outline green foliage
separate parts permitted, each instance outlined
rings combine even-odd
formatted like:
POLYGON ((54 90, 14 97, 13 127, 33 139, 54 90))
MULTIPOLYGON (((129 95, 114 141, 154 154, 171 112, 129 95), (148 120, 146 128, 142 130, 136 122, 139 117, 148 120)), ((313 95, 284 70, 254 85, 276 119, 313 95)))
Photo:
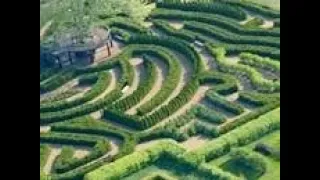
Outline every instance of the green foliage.
MULTIPOLYGON (((95 85, 87 92, 81 97, 76 99, 72 101, 67 101, 67 100, 50 103, 40 105, 40 112, 42 113, 59 111, 77 106, 85 103, 93 99, 98 96, 106 90, 111 81, 111 77, 109 73, 107 72, 103 72, 101 73, 100 73, 95 85)), ((90 76, 85 78, 90 78, 82 81, 90 82, 94 81, 97 77, 93 77, 90 76), (94 78, 93 80, 91 79, 94 78)))
POLYGON ((213 24, 218 27, 222 28, 239 35, 261 36, 281 37, 280 36, 280 30, 278 29, 248 29, 243 27, 236 21, 232 19, 217 15, 207 13, 195 12, 189 12, 176 10, 160 9, 155 9, 150 16, 152 18, 174 20, 193 21, 205 23, 213 25, 213 24))
POLYGON ((207 44, 207 48, 210 53, 214 56, 218 65, 219 69, 220 70, 224 72, 233 74, 238 75, 244 75, 248 77, 251 81, 253 85, 257 88, 257 90, 265 92, 276 92, 280 91, 280 82, 278 81, 274 82, 270 80, 266 79, 263 78, 261 74, 254 69, 248 66, 240 64, 232 63, 226 61, 226 52, 224 48, 212 48, 212 46, 208 45, 207 44))
POLYGON ((226 31, 226 29, 213 25, 207 25, 209 24, 193 21, 189 22, 185 22, 184 25, 184 29, 186 29, 192 31, 199 32, 204 35, 206 35, 224 43, 235 44, 241 44, 256 45, 265 46, 269 47, 280 48, 280 39, 275 37, 254 36, 247 36, 239 35, 235 33, 226 31))
POLYGON ((188 32, 183 29, 178 30, 170 26, 166 21, 160 20, 153 20, 153 23, 154 27, 168 35, 171 36, 183 39, 184 40, 192 42, 195 41, 196 37, 196 36, 191 33, 188 32))
POLYGON ((205 12, 222 15, 225 16, 239 20, 243 20, 247 17, 246 16, 245 12, 240 8, 239 7, 231 6, 227 4, 222 2, 208 3, 189 2, 177 0, 163 0, 157 3, 157 8, 177 9, 187 11, 196 11, 205 12))
POLYGON ((112 109, 116 109, 119 111, 125 111, 129 109, 141 101, 149 92, 152 88, 156 80, 156 68, 154 64, 151 59, 147 56, 142 57, 144 61, 143 63, 145 70, 145 74, 147 78, 141 82, 136 90, 130 95, 119 101, 118 101, 111 105, 110 105, 106 107, 112 109))
POLYGON ((195 107, 194 112, 197 117, 206 121, 217 124, 221 124, 225 122, 226 121, 226 117, 222 114, 219 113, 204 106, 201 106, 199 105, 195 107))
POLYGON ((113 163, 105 165, 87 174, 84 178, 84 180, 95 180, 102 179, 115 180, 137 171, 149 165, 159 159, 162 154, 166 153, 172 155, 177 155, 183 153, 184 149, 179 146, 178 144, 173 141, 166 140, 158 143, 151 148, 147 150, 141 151, 137 151, 116 161, 113 163))
POLYGON ((280 108, 279 108, 265 114, 250 122, 242 126, 238 127, 238 128, 223 135, 222 136, 207 143, 205 147, 201 147, 195 152, 191 152, 184 155, 189 161, 199 163, 206 161, 206 162, 223 155, 230 151, 230 148, 245 145, 255 140, 268 133, 280 128, 280 108))
POLYGON ((243 113, 244 112, 244 108, 240 105, 232 102, 230 102, 226 100, 217 94, 213 91, 207 91, 206 96, 210 103, 214 104, 214 105, 223 109, 236 115, 239 115, 243 113))
POLYGON ((54 165, 53 163, 53 167, 52 167, 54 172, 59 172, 59 170, 63 165, 68 163, 68 161, 72 161, 74 153, 74 149, 71 147, 65 146, 67 147, 63 147, 60 154, 59 154, 55 160, 54 165))
POLYGON ((263 57, 256 55, 248 53, 241 53, 240 55, 241 61, 240 59, 240 63, 247 65, 248 65, 259 68, 265 69, 273 72, 277 72, 280 73, 280 64, 279 60, 272 59, 267 57, 263 57))

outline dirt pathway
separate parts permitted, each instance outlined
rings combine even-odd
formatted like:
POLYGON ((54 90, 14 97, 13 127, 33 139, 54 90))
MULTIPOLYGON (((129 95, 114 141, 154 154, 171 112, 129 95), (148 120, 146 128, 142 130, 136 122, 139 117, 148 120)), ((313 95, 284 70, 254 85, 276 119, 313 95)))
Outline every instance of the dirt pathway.
POLYGON ((270 20, 264 20, 263 24, 259 27, 265 29, 270 29, 274 27, 274 22, 270 20))
POLYGON ((206 138, 202 136, 196 136, 192 137, 185 141, 181 143, 180 144, 188 150, 186 151, 191 151, 196 149, 200 147, 210 140, 211 139, 206 138))
POLYGON ((85 157, 90 153, 91 149, 89 148, 84 147, 80 149, 76 149, 74 152, 73 158, 81 159, 85 157))
POLYGON ((50 21, 46 23, 40 30, 40 39, 41 41, 50 27, 52 25, 53 21, 50 21))
POLYGON ((93 65, 101 63, 110 59, 114 57, 115 57, 120 54, 122 49, 124 45, 121 43, 115 40, 113 40, 113 47, 109 50, 111 51, 111 55, 109 57, 108 54, 107 48, 108 47, 104 46, 96 50, 95 54, 94 63, 93 65))
POLYGON ((48 133, 51 129, 51 127, 49 126, 40 126, 40 133, 48 133))
POLYGON ((58 155, 60 154, 62 149, 57 147, 52 147, 48 158, 46 163, 44 167, 43 166, 43 171, 46 175, 50 174, 50 173, 52 169, 53 164, 58 155))
POLYGON ((183 22, 184 21, 174 20, 166 20, 169 24, 169 25, 178 30, 182 29, 184 25, 183 22))
POLYGON ((137 113, 136 110, 139 107, 152 99, 160 90, 164 81, 165 81, 165 77, 167 76, 167 68, 165 64, 160 60, 156 58, 153 58, 153 61, 156 65, 156 80, 152 88, 148 94, 137 104, 127 111, 125 112, 128 114, 132 115, 137 113))

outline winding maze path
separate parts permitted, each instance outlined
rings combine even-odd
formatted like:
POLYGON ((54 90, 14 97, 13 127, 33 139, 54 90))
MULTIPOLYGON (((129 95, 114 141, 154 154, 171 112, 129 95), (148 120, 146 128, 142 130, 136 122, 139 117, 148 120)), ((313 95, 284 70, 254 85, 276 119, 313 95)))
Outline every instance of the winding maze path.
MULTIPOLYGON (((148 19, 148 27, 120 18, 117 23, 109 24, 116 39, 112 51, 116 53, 111 57, 105 57, 102 50, 96 53, 96 63, 85 68, 64 70, 55 69, 45 70, 40 73, 40 137, 40 174, 57 180, 74 179, 94 180, 111 179, 212 179, 278 179, 280 159, 272 156, 280 147, 280 12, 255 5, 243 3, 231 3, 224 4, 212 3, 208 5, 181 3, 167 0, 162 3, 158 3, 148 19), (253 168, 249 170, 233 168, 231 164, 241 158, 250 165, 252 156, 265 163, 264 168, 253 168), (264 18, 264 23, 261 27, 251 28, 244 27, 245 23, 254 17, 264 18), (259 143, 266 149, 273 149, 267 155, 256 150, 259 143)), ((50 22, 40 32, 40 38, 50 26, 50 22)))

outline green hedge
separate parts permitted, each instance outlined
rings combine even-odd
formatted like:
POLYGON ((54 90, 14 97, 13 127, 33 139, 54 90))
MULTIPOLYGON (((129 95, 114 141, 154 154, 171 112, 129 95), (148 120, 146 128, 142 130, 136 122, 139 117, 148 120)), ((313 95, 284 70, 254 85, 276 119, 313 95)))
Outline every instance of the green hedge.
POLYGON ((179 0, 161 0, 163 1, 157 3, 156 6, 157 8, 176 9, 186 11, 197 11, 210 13, 214 14, 218 14, 239 20, 243 20, 246 19, 246 14, 241 8, 233 6, 230 5, 222 2, 207 3, 191 2, 183 2, 179 0))
POLYGON ((279 60, 272 59, 267 57, 263 57, 249 53, 241 53, 240 56, 241 60, 240 61, 241 64, 249 65, 255 67, 260 68, 274 72, 280 73, 280 64, 279 60))
POLYGON ((65 164, 66 164, 73 159, 74 152, 74 148, 73 147, 65 146, 64 146, 61 151, 61 153, 57 156, 55 160, 52 168, 54 173, 58 173, 59 172, 59 168, 65 164))
POLYGON ((209 83, 215 85, 211 89, 219 94, 224 95, 229 95, 238 91, 237 79, 233 76, 228 74, 216 71, 206 71, 208 72, 201 73, 199 76, 199 78, 200 84, 204 84, 209 83))
POLYGON ((185 12, 187 11, 172 10, 162 9, 158 8, 160 9, 156 9, 151 13, 150 17, 156 19, 178 20, 187 21, 193 21, 205 23, 209 24, 213 24, 218 27, 225 29, 236 34, 242 35, 259 36, 263 36, 280 37, 280 29, 248 29, 244 27, 243 27, 236 21, 222 16, 210 14, 209 13, 193 12, 185 12))
POLYGON ((194 112, 196 116, 197 117, 211 123, 217 124, 221 124, 225 122, 226 122, 227 117, 222 114, 208 108, 204 106, 199 105, 194 108, 194 112))
POLYGON ((75 78, 76 78, 77 75, 76 70, 72 69, 68 70, 63 71, 61 74, 60 74, 51 78, 50 80, 43 83, 41 84, 40 82, 40 92, 46 92, 55 90, 64 84, 75 78))
POLYGON ((58 165, 55 167, 56 173, 61 174, 59 173, 64 173, 81 166, 86 164, 104 155, 109 151, 111 147, 109 142, 105 140, 101 141, 97 141, 96 145, 93 148, 89 155, 88 155, 83 158, 79 159, 73 158, 63 163, 58 165))
POLYGON ((278 81, 274 82, 270 80, 266 79, 264 79, 262 75, 254 69, 248 66, 240 64, 236 64, 227 62, 225 59, 226 52, 224 48, 214 48, 210 45, 206 45, 207 48, 211 55, 215 57, 217 63, 220 70, 227 73, 239 75, 244 75, 248 77, 257 90, 265 92, 279 92, 280 90, 280 82, 278 81))
POLYGON ((204 64, 200 56, 194 48, 193 48, 188 44, 183 41, 171 36, 162 37, 142 35, 137 35, 131 37, 128 42, 130 44, 149 44, 163 46, 167 48, 169 48, 178 52, 184 55, 190 61, 193 66, 194 73, 197 74, 204 71, 204 64))
POLYGON ((169 154, 173 156, 177 156, 179 154, 183 153, 185 150, 179 146, 176 142, 167 140, 166 141, 162 141, 158 143, 152 147, 146 150, 142 151, 137 151, 114 162, 103 166, 85 175, 84 180, 100 180, 104 179, 113 180, 120 179, 125 176, 140 170, 154 162, 161 157, 164 153, 169 154))
POLYGON ((103 108, 116 100, 122 96, 122 92, 118 88, 112 91, 102 99, 101 99, 94 103, 90 104, 86 104, 70 109, 64 110, 64 111, 49 113, 40 113, 40 124, 47 124, 51 123, 58 122, 74 118, 89 114, 93 112, 95 112, 103 108))
POLYGON ((261 93, 255 92, 241 92, 240 94, 239 92, 239 96, 238 100, 247 104, 255 106, 261 106, 269 104, 278 104, 279 101, 280 103, 280 93, 268 94, 261 93))
POLYGON ((213 38, 224 43, 237 44, 241 44, 256 45, 269 47, 280 48, 280 40, 279 38, 260 36, 247 36, 241 35, 231 32, 226 31, 226 29, 221 28, 217 26, 199 22, 193 21, 187 21, 189 22, 184 22, 184 29, 186 29, 194 32, 198 32, 213 38))
POLYGON ((194 42, 196 40, 196 36, 193 34, 188 32, 183 29, 180 29, 178 30, 172 27, 170 24, 163 20, 153 20, 153 26, 159 30, 170 36, 176 37, 190 42, 194 42))
POLYGON ((152 111, 155 108, 163 103, 170 95, 175 89, 180 81, 181 77, 182 68, 175 54, 174 54, 168 50, 168 49, 157 46, 150 46, 148 47, 154 50, 145 53, 147 54, 157 58, 161 60, 165 63, 168 68, 168 72, 162 85, 161 88, 154 97, 153 97, 147 102, 137 108, 137 114, 141 116, 147 113, 152 111))
POLYGON ((192 151, 184 154, 188 161, 193 162, 198 164, 202 162, 208 162, 229 152, 232 147, 236 147, 245 145, 253 141, 258 139, 264 135, 273 131, 280 129, 280 108, 279 108, 265 114, 250 122, 232 131, 231 131, 224 135, 207 143, 205 147, 201 147, 196 150, 198 151, 192 151))
POLYGON ((156 80, 156 68, 154 63, 152 63, 152 58, 151 60, 148 56, 144 56, 143 59, 144 60, 143 65, 144 66, 146 79, 139 83, 139 85, 137 89, 130 95, 119 101, 118 101, 111 105, 107 106, 107 108, 116 109, 120 111, 125 111, 129 109, 141 101, 149 92, 152 88, 156 80))
POLYGON ((241 165, 245 168, 248 168, 254 171, 255 172, 257 177, 261 176, 262 175, 266 172, 267 168, 267 163, 263 156, 262 156, 259 154, 255 153, 251 150, 246 149, 242 148, 235 148, 237 149, 232 149, 230 153, 230 158, 231 156, 233 163, 234 161, 237 165, 241 165))
POLYGON ((40 99, 40 106, 46 104, 48 104, 59 101, 69 98, 81 92, 81 90, 77 89, 69 89, 67 90, 62 92, 54 95, 52 96, 46 97, 42 99, 40 99))
POLYGON ((272 18, 280 18, 280 11, 275 10, 265 6, 260 5, 253 3, 237 1, 227 1, 228 4, 233 5, 236 7, 240 7, 246 10, 256 13, 265 17, 272 18))
POLYGON ((109 73, 107 72, 101 72, 99 75, 98 79, 94 86, 86 93, 83 96, 72 101, 66 101, 68 100, 54 102, 52 103, 40 105, 40 113, 51 112, 59 111, 81 105, 93 99, 98 96, 106 90, 110 84, 111 80, 111 77, 109 73))
POLYGON ((207 91, 206 93, 206 97, 210 103, 211 103, 220 108, 226 110, 224 111, 230 112, 236 115, 239 115, 243 113, 244 112, 244 108, 240 105, 233 102, 230 102, 226 100, 220 96, 218 95, 213 91, 207 91))

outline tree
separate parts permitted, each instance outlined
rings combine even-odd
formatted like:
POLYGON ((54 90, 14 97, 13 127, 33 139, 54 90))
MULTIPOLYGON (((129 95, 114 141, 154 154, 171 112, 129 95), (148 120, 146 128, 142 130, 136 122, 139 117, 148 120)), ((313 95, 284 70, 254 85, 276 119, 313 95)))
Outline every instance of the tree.
POLYGON ((103 20, 103 19, 110 18, 118 16, 125 16, 135 21, 143 21, 148 15, 153 8, 140 0, 50 0, 47 4, 40 6, 40 25, 41 22, 53 20, 54 22, 51 32, 52 37, 57 37, 64 36, 67 34, 71 34, 81 36, 87 35, 90 29, 94 24, 103 20))

